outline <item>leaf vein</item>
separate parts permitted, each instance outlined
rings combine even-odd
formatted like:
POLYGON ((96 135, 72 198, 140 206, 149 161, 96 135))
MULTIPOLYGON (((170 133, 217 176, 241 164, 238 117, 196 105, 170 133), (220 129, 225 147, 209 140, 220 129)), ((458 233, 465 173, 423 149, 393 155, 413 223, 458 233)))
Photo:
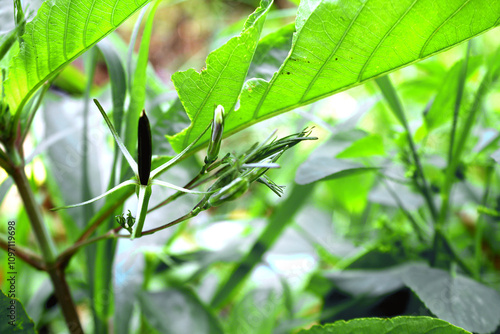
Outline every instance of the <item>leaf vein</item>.
POLYGON ((421 51, 418 58, 422 58, 424 54, 424 52, 430 42, 441 28, 450 20, 456 15, 457 15, 460 10, 466 5, 470 2, 470 0, 466 0, 463 4, 442 22, 433 32, 426 41, 422 47, 421 51))
POLYGON ((82 39, 83 45, 86 49, 88 47, 87 42, 87 30, 92 12, 94 8, 96 0, 93 0, 87 15, 83 30, 83 34, 82 39))
POLYGON ((382 38, 370 54, 367 60, 361 69, 358 76, 357 81, 357 82, 361 82, 362 81, 362 77, 367 67, 373 58, 373 57, 380 47, 390 34, 399 24, 406 16, 414 6, 417 2, 419 0, 414 0, 406 10, 393 25, 384 35, 382 38))

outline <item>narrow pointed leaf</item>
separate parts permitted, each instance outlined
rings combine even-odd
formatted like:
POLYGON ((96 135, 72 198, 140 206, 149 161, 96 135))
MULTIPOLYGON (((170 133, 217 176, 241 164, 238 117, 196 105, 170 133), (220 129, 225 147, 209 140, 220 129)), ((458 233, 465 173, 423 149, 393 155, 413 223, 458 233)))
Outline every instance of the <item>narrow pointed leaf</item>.
POLYGON ((96 201, 126 186, 132 185, 136 185, 138 183, 135 181, 131 180, 127 180, 106 192, 90 200, 80 203, 61 207, 57 207, 52 209, 54 211, 71 208, 78 207, 95 202, 96 201))
POLYGON ((279 205, 270 218, 266 227, 253 245, 250 251, 237 265, 234 269, 219 286, 212 299, 211 304, 211 308, 218 308, 224 305, 229 299, 238 289, 248 276, 256 265, 261 261, 266 251, 270 249, 288 225, 288 224, 299 211, 305 203, 304 198, 307 198, 314 188, 314 185, 298 186, 296 185, 291 191, 287 199, 279 205))
POLYGON ((109 129, 113 136, 118 146, 129 164, 135 175, 138 175, 138 168, 137 164, 123 143, 118 134, 114 128, 111 122, 106 113, 100 104, 95 98, 94 101, 96 105, 101 113, 107 124, 109 129))
POLYGON ((152 183, 153 185, 157 185, 169 188, 183 192, 187 193, 198 194, 208 194, 212 192, 204 192, 191 190, 183 188, 167 182, 159 180, 153 180, 152 183))
POLYGON ((154 179, 158 174, 162 172, 168 168, 184 156, 201 138, 207 131, 209 128, 211 124, 209 123, 207 127, 205 127, 204 131, 189 145, 182 151, 173 158, 171 159, 167 162, 156 168, 151 172, 150 177, 152 179, 154 179))
POLYGON ((161 1, 160 0, 156 0, 148 14, 141 40, 139 53, 132 80, 130 83, 130 102, 126 117, 126 125, 124 135, 124 141, 130 150, 131 154, 135 155, 135 149, 138 139, 136 130, 138 126, 139 117, 145 106, 146 95, 147 67, 148 63, 149 47, 153 26, 154 16, 161 1))

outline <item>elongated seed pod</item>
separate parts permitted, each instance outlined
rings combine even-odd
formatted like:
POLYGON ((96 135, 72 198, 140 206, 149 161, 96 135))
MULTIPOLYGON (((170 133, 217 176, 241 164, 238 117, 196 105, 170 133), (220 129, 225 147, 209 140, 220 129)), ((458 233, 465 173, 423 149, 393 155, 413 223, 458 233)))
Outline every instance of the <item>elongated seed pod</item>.
POLYGON ((152 141, 150 125, 149 121, 144 110, 143 110, 140 116, 138 126, 138 170, 139 178, 141 185, 147 185, 148 183, 151 169, 152 151, 152 141))
POLYGON ((224 126, 224 116, 225 111, 222 105, 218 105, 214 112, 214 117, 212 125, 211 139, 210 139, 206 157, 205 158, 205 163, 210 164, 217 160, 220 149, 222 138, 224 126))

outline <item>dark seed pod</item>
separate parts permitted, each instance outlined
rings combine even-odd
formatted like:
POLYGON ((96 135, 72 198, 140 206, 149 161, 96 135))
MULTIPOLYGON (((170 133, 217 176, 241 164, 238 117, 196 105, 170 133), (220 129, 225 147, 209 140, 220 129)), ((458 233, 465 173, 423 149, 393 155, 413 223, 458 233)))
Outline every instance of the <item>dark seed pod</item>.
POLYGON ((138 170, 139 178, 141 185, 147 185, 148 183, 151 169, 152 151, 152 140, 149 120, 148 119, 144 110, 143 110, 139 119, 138 128, 138 170))

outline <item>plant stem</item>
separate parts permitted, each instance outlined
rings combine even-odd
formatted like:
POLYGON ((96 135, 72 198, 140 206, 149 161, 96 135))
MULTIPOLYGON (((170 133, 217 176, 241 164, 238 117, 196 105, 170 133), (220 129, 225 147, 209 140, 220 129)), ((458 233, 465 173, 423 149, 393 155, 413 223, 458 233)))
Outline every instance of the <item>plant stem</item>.
MULTIPOLYGON (((110 230, 104 234, 96 237, 84 240, 77 242, 68 248, 58 256, 56 263, 56 267, 65 267, 68 263, 71 258, 80 248, 99 241, 108 239, 117 238, 130 238, 130 235, 121 234, 117 234, 122 228, 121 226, 110 230)), ((167 228, 182 222, 195 216, 191 211, 189 213, 169 223, 156 228, 145 231, 142 232, 141 237, 145 235, 150 235, 167 228)))
POLYGON ((418 239, 422 242, 425 242, 427 238, 426 237, 424 232, 413 216, 411 214, 404 206, 404 205, 399 197, 391 187, 385 179, 386 178, 382 175, 382 181, 384 185, 398 205, 399 207, 410 222, 417 235, 418 239))
POLYGON ((17 187, 30 221, 36 239, 41 250, 42 256, 49 273, 59 305, 64 316, 70 333, 78 334, 83 332, 78 316, 75 305, 73 302, 69 288, 65 279, 64 271, 52 265, 56 258, 56 249, 43 220, 41 211, 32 191, 24 170, 24 164, 13 168, 11 175, 17 187))
MULTIPOLYGON (((42 259, 39 255, 24 247, 15 244, 15 251, 16 257, 18 257, 22 260, 35 268, 39 270, 46 271, 47 269, 43 263, 42 259)), ((7 236, 1 234, 0 239, 0 248, 4 249, 5 251, 9 252, 9 245, 7 240, 7 236)))
POLYGON ((111 202, 105 204, 93 217, 90 222, 75 243, 78 243, 89 238, 93 233, 118 207, 122 206, 126 199, 128 199, 134 192, 134 188, 128 187, 127 189, 123 189, 122 194, 111 202))
POLYGON ((116 228, 112 229, 103 235, 92 238, 79 241, 75 243, 60 254, 57 259, 56 264, 57 267, 66 267, 73 255, 77 252, 79 248, 97 242, 97 241, 109 239, 118 237, 117 233, 123 228, 121 226, 116 228))
POLYGON ((149 235, 177 224, 182 222, 195 216, 192 212, 190 212, 185 215, 169 223, 156 228, 145 231, 142 232, 142 235, 149 235))
POLYGON ((23 202, 32 227, 43 257, 44 261, 49 264, 55 260, 56 249, 43 221, 42 214, 36 201, 25 173, 22 165, 18 167, 14 168, 11 175, 17 187, 23 202))
POLYGON ((452 163, 453 157, 453 151, 456 132, 460 108, 463 95, 464 88, 470 50, 471 48, 471 41, 469 41, 466 53, 466 56, 463 62, 460 75, 458 82, 457 89, 457 93, 454 106, 454 112, 453 117, 452 128, 450 136, 450 141, 448 153, 448 159, 447 163, 449 167, 452 163))
POLYGON ((413 140, 412 134, 401 103, 395 89, 387 75, 375 80, 382 92, 392 110, 405 129, 413 159, 417 170, 417 174, 423 184, 420 186, 422 193, 431 213, 434 223, 436 223, 438 217, 438 213, 428 184, 426 179, 416 146, 413 140))

